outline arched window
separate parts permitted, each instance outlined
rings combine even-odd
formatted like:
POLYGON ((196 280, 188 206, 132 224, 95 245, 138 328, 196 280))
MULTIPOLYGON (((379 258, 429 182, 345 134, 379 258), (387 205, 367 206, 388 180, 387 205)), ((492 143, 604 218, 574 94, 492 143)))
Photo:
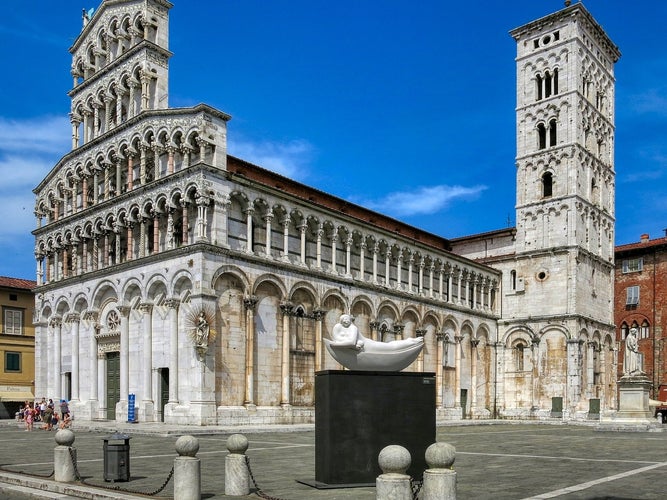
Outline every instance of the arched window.
POLYGON ((511 270, 510 275, 510 284, 511 290, 516 290, 517 276, 516 270, 511 270))
POLYGON ((624 321, 621 326, 621 340, 625 340, 627 336, 629 330, 628 326, 624 321))
POLYGON ((558 68, 554 69, 553 78, 553 86, 552 84, 553 89, 553 93, 554 95, 558 94, 558 68))
POLYGON ((541 123, 537 125, 538 137, 538 149, 545 149, 546 147, 546 129, 545 124, 541 123))
POLYGON ((545 74, 545 97, 550 97, 552 93, 552 85, 551 74, 547 71, 545 74))
POLYGON ((536 77, 536 81, 537 99, 538 101, 542 99, 542 90, 543 80, 541 75, 537 75, 536 77))
POLYGON ((639 338, 642 339, 649 338, 649 326, 648 322, 644 319, 640 328, 639 333, 639 338))
POLYGON ((545 172, 542 177, 542 197, 551 197, 553 189, 553 175, 549 172, 545 172))
POLYGON ((556 146, 557 138, 557 126, 556 121, 557 120, 553 119, 549 121, 549 146, 556 146))
POLYGON ((524 358, 524 354, 526 345, 522 340, 516 343, 514 350, 515 364, 516 371, 524 371, 525 369, 524 358))

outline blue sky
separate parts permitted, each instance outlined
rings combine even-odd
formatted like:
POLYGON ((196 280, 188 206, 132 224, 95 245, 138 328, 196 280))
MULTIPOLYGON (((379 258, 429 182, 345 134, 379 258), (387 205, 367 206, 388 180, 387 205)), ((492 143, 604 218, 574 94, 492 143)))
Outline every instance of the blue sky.
MULTIPOLYGON (((561 0, 470 0, 463 2, 388 0, 174 0, 170 16, 170 107, 182 107, 204 102, 233 115, 228 134, 230 153, 308 184, 448 238, 499 229, 515 223, 515 44, 507 31, 564 7, 561 0)), ((69 102, 71 56, 67 50, 81 30, 81 8, 99 7, 99 0, 13 2, 0 18, 0 62, 4 76, 0 81, 0 209, 3 223, 0 233, 0 275, 34 279, 34 187, 70 147, 69 102)), ((663 187, 667 173, 667 40, 664 25, 667 15, 667 1, 587 0, 584 4, 623 52, 616 69, 616 244, 638 241, 643 232, 659 238, 667 226, 667 200, 663 187)))

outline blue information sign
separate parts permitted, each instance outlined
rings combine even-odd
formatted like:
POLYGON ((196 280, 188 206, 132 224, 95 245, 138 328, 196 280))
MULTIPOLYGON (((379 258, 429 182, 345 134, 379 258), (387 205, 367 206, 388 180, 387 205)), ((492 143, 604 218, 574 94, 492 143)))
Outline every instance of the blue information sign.
POLYGON ((128 419, 127 419, 130 423, 135 421, 135 394, 129 394, 128 397, 128 419))

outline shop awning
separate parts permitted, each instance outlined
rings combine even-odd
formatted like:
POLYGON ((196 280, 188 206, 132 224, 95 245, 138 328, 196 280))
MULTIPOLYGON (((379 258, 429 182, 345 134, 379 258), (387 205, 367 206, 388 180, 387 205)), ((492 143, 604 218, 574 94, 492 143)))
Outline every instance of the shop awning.
POLYGON ((29 390, 27 389, 23 391, 0 391, 0 402, 15 402, 34 401, 34 394, 29 390))

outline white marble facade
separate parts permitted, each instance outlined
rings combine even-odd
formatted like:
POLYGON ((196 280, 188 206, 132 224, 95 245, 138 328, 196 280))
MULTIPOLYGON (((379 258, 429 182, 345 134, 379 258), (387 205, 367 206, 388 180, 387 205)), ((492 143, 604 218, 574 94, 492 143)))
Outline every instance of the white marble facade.
MULTIPOLYGON (((342 368, 322 349, 341 313, 352 313, 363 336, 382 341, 424 336, 424 350, 408 370, 436 372, 438 417, 546 416, 553 396, 562 396, 573 417, 591 397, 600 397, 610 409, 615 394, 613 328, 606 304, 611 292, 609 231, 613 231, 613 177, 607 162, 587 156, 567 139, 559 153, 569 186, 577 176, 602 171, 590 201, 563 187, 547 153, 519 145, 518 228, 450 242, 226 155, 227 114, 205 105, 176 109, 168 108, 168 2, 164 0, 104 1, 72 46, 72 151, 63 157, 36 189, 36 396, 67 397, 78 419, 127 419, 129 395, 135 395, 137 420, 186 424, 285 423, 313 421, 314 372, 342 368), (557 196, 530 198, 548 170, 557 196), (211 327, 205 344, 195 334, 197 319, 202 312, 211 327), (593 236, 583 241, 567 229, 583 227, 593 236), (594 297, 582 276, 595 270, 594 297)), ((552 16, 562 27, 561 42, 581 43, 568 19, 591 17, 579 3, 552 16)), ((521 47, 543 39, 548 24, 535 24, 513 34, 521 47)), ((518 112, 518 121, 540 134, 530 104, 518 112)), ((534 90, 535 81, 519 68, 518 84, 534 90)), ((567 67, 560 70, 560 89, 565 92, 567 67)), ((612 150, 609 144, 599 154, 606 159, 612 150)), ((607 95, 614 89, 607 73, 607 95)))

